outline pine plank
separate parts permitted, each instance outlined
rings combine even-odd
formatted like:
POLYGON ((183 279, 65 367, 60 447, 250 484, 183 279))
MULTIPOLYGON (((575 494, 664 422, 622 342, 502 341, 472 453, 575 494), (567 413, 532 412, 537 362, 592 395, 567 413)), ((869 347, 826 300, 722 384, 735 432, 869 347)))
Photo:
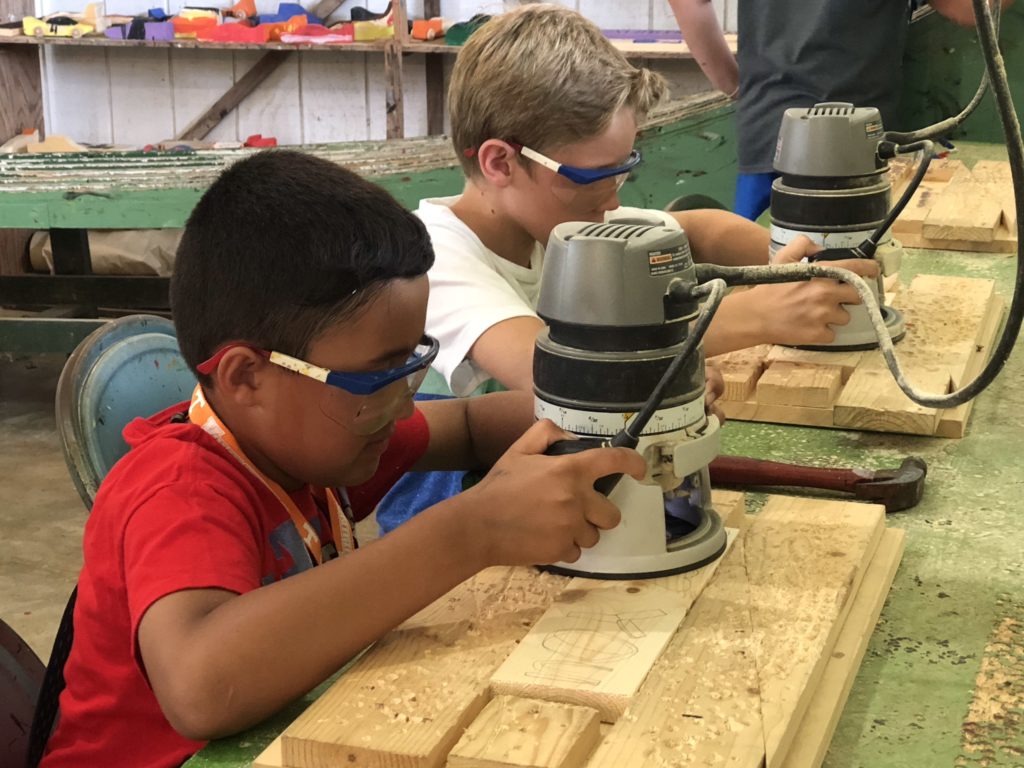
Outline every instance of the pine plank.
POLYGON ((989 185, 973 182, 950 182, 941 193, 923 222, 921 235, 932 240, 960 240, 980 242, 991 242, 1002 217, 1002 207, 999 201, 988 193, 989 185))
POLYGON ((989 183, 992 194, 998 199, 1002 207, 1003 223, 1011 232, 1017 227, 1016 204, 1013 189, 1012 175, 1009 163, 1005 161, 982 160, 976 163, 972 170, 972 174, 976 181, 989 183))
POLYGON ((757 382, 763 371, 763 364, 748 364, 741 366, 731 365, 720 369, 724 383, 723 398, 730 400, 736 400, 741 401, 746 400, 754 394, 757 382))
POLYGON ((843 374, 842 380, 844 384, 859 364, 864 354, 864 351, 822 351, 804 350, 780 346, 773 346, 765 359, 768 365, 773 365, 781 362, 806 365, 820 365, 840 368, 843 374))
MULTIPOLYGON (((966 364, 961 378, 954 383, 959 387, 976 377, 992 354, 997 335, 1001 327, 1005 311, 1005 303, 999 295, 994 295, 988 306, 988 310, 982 322, 974 350, 966 364)), ((975 402, 973 399, 961 405, 941 412, 940 420, 935 436, 949 438, 959 438, 964 436, 967 423, 975 402)))
POLYGON ((782 764, 817 686, 885 527, 883 507, 853 503, 823 504, 819 501, 778 496, 772 497, 747 534, 747 567, 752 591, 752 620, 761 640, 758 661, 767 768, 782 764))
POLYGON ((508 696, 496 696, 487 705, 462 736, 448 756, 446 768, 581 768, 601 738, 599 712, 590 708, 508 696))
POLYGON ((923 180, 927 181, 950 182, 958 179, 971 178, 971 173, 962 161, 948 157, 934 159, 930 164, 923 180))
POLYGON ((647 768, 651 766, 758 765, 764 756, 764 740, 751 618, 750 591, 746 576, 744 536, 743 532, 723 559, 715 577, 698 600, 623 716, 611 727, 586 768, 647 768))
POLYGON ((292 768, 323 768, 334 765, 381 765, 416 768, 439 767, 464 730, 486 704, 489 677, 565 584, 567 579, 526 569, 498 568, 486 570, 436 602, 384 638, 282 734, 282 762, 292 768))
POLYGON ((882 507, 782 497, 772 497, 724 559, 714 580, 699 598, 630 706, 603 741, 587 768, 640 768, 644 766, 724 765, 760 767, 780 765, 797 732, 884 528, 882 507))
MULTIPOLYGON (((605 722, 614 722, 622 713, 681 622, 691 603, 680 599, 679 593, 643 582, 606 584, 593 588, 566 588, 491 678, 492 692, 594 707, 605 722)), ((717 561, 694 573, 694 578, 707 583, 717 566, 717 561)))
POLYGON ((738 402, 725 400, 719 402, 728 419, 806 426, 824 427, 826 428, 835 426, 833 409, 759 403, 755 401, 738 402))
POLYGON ((943 240, 935 240, 912 234, 898 234, 899 239, 905 247, 936 250, 993 253, 1016 253, 1018 249, 1016 231, 1008 229, 1005 223, 1000 223, 993 234, 993 239, 989 241, 943 240))
MULTIPOLYGON (((636 693, 688 611, 713 578, 723 559, 719 559, 697 570, 655 579, 620 581, 574 578, 491 678, 491 689, 495 693, 587 706, 599 711, 604 722, 615 722, 636 693)), ((728 546, 732 545, 736 532, 731 532, 728 546)))
MULTIPOLYGON (((880 362, 877 367, 860 367, 852 376, 837 399, 833 411, 834 426, 848 428, 922 435, 934 435, 939 423, 939 411, 913 402, 901 390, 884 364, 880 362)), ((917 367, 907 373, 913 387, 925 392, 944 393, 949 391, 950 377, 948 367, 917 367)))
POLYGON ((941 191, 945 186, 945 182, 933 182, 923 181, 913 195, 904 210, 894 223, 891 232, 907 245, 907 235, 920 235, 922 231, 924 222, 935 203, 941 191))
POLYGON ((885 529, 875 554, 868 567, 843 627, 788 754, 782 768, 817 768, 821 765, 841 714, 901 560, 905 543, 905 531, 898 529, 885 529))
POLYGON ((757 382, 755 395, 759 404, 767 404, 826 408, 832 405, 842 385, 842 370, 837 367, 816 365, 810 366, 780 362, 770 365, 757 382))

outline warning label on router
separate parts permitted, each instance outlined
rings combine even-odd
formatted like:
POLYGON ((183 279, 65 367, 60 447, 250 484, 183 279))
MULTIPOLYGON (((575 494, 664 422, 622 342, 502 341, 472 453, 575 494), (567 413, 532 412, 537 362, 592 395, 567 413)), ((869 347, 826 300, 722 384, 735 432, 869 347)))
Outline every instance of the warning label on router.
POLYGON ((650 252, 648 256, 650 275, 657 276, 676 273, 685 269, 691 264, 688 249, 682 246, 669 250, 650 252))

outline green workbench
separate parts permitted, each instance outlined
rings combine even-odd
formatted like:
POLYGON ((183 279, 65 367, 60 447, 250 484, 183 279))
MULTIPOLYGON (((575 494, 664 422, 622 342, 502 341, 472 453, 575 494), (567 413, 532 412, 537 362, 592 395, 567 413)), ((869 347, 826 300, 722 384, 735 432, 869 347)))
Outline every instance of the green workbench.
MULTIPOLYGON (((1019 346, 996 382, 977 399, 966 436, 959 440, 732 422, 723 429, 723 452, 815 465, 893 467, 909 454, 924 456, 929 466, 925 497, 916 508, 890 516, 889 525, 907 529, 906 552, 841 719, 825 765, 831 768, 919 766, 1023 766, 1024 758, 1024 549, 1022 545, 1024 482, 1024 353, 1019 346)), ((1014 256, 910 250, 901 273, 905 282, 918 273, 993 278, 1007 300, 1013 288, 1014 256)), ((314 699, 319 689, 269 722, 239 737, 212 743, 187 764, 191 768, 230 768, 246 765, 314 699)), ((964 144, 958 155, 971 166, 975 160, 1006 158, 1002 146, 964 144)), ((749 494, 750 505, 755 511, 762 496, 749 494)))

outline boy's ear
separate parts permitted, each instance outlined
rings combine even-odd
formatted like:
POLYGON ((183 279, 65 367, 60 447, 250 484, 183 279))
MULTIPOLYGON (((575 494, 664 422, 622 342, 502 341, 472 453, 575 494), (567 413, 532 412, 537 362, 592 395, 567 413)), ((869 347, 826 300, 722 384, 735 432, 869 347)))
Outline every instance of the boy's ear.
POLYGON ((510 184, 514 173, 519 170, 517 152, 507 142, 496 139, 489 139, 479 146, 477 154, 480 170, 485 179, 491 184, 498 187, 505 187, 510 184))
POLYGON ((226 352, 212 375, 215 390, 221 399, 227 399, 239 405, 252 405, 262 387, 269 368, 272 364, 257 352, 247 347, 239 346, 231 349, 226 352))

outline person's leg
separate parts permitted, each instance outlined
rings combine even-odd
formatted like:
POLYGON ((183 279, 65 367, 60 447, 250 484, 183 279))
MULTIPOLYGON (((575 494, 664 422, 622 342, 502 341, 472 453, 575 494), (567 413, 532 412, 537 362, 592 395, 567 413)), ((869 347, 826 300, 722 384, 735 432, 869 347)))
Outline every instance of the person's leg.
POLYGON ((772 181, 779 175, 773 172, 766 173, 746 174, 741 173, 737 177, 734 212, 754 222, 769 206, 772 181))

